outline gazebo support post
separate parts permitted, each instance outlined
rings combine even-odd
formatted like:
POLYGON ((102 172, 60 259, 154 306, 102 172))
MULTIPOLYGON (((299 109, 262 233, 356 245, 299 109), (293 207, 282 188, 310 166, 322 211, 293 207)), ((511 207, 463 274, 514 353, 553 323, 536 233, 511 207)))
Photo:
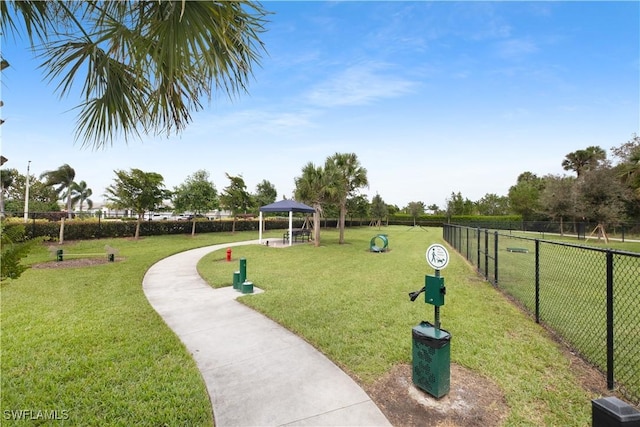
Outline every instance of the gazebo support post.
POLYGON ((289 211, 289 246, 293 245, 292 244, 293 238, 292 232, 293 228, 293 211, 289 211))
POLYGON ((261 210, 259 213, 259 244, 262 244, 263 224, 263 214, 261 210))

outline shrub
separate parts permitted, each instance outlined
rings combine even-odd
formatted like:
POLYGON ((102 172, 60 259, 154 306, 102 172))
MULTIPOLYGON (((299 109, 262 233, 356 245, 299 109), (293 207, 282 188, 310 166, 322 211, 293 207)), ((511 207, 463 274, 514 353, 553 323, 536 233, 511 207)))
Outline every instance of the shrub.
POLYGON ((0 275, 0 280, 13 279, 17 279, 28 267, 19 262, 28 255, 30 251, 35 245, 43 240, 42 238, 28 239, 25 238, 25 228, 23 224, 9 223, 2 221, 0 224, 0 240, 1 252, 0 275))

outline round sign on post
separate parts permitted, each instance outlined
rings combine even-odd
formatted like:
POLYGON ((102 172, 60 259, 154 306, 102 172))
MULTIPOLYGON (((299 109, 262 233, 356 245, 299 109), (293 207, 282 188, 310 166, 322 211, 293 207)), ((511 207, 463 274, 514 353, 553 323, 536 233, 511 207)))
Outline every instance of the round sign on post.
POLYGON ((429 246, 426 252, 426 260, 430 266, 437 270, 441 270, 445 268, 448 264, 449 260, 449 255, 447 249, 443 245, 437 244, 433 244, 429 246))

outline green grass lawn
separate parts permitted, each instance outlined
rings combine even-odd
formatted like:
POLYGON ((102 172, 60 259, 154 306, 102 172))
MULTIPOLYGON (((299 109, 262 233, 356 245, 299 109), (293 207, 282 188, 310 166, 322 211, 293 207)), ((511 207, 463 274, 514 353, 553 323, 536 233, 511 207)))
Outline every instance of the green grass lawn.
MULTIPOLYGON (((140 286, 146 270, 159 259, 186 249, 226 242, 258 238, 256 232, 248 233, 151 237, 138 240, 118 239, 65 243, 65 252, 101 252, 107 244, 119 250, 117 262, 92 267, 61 269, 30 269, 17 280, 1 285, 1 395, 2 425, 12 425, 6 411, 66 411, 65 425, 212 425, 210 402, 199 372, 185 348, 149 305, 140 286)), ((371 384, 398 363, 411 363, 411 328, 423 320, 433 320, 433 307, 424 303, 423 297, 411 303, 407 294, 424 286, 424 275, 433 273, 425 261, 425 251, 430 243, 441 243, 441 229, 391 227, 380 230, 388 235, 390 251, 382 254, 369 253, 369 241, 379 230, 366 227, 346 230, 346 245, 337 245, 337 230, 322 230, 322 247, 304 244, 288 248, 245 246, 233 248, 234 263, 225 262, 225 250, 212 253, 201 260, 199 271, 215 286, 230 286, 239 256, 247 259, 247 278, 267 292, 240 299, 302 336, 365 385, 371 384)), ((446 304, 441 309, 442 327, 452 332, 451 360, 496 382, 505 394, 511 410, 506 425, 590 425, 590 394, 581 388, 562 352, 541 327, 532 322, 490 285, 478 279, 470 266, 451 250, 452 260, 443 273, 447 288, 446 304)), ((28 258, 28 262, 41 262, 53 259, 44 246, 28 258)), ((281 237, 281 232, 272 231, 266 236, 281 237)))
MULTIPOLYGON (((605 249, 612 249, 630 253, 640 253, 640 242, 598 241, 594 238, 586 242, 556 235, 548 235, 540 244, 539 274, 540 278, 540 320, 555 331, 578 352, 603 371, 607 370, 606 355, 606 292, 607 274, 605 249), (571 243, 571 246, 548 243, 549 241, 571 243), (584 246, 599 249, 589 251, 584 246)), ((638 289, 640 270, 640 258, 623 254, 613 256, 614 330, 614 378, 618 386, 625 389, 628 396, 640 396, 640 385, 637 374, 637 368, 640 364, 640 338, 637 321, 640 316, 640 296, 638 289)), ((535 313, 535 242, 530 234, 524 235, 527 239, 519 238, 524 234, 514 233, 514 237, 501 233, 498 240, 499 277, 498 281, 500 287, 523 303, 531 313, 535 313), (528 253, 508 252, 508 247, 519 247, 528 249, 528 253)))
POLYGON ((622 251, 635 252, 640 253, 640 236, 626 236, 624 242, 620 240, 620 236, 610 236, 608 243, 604 239, 600 239, 591 236, 587 233, 586 239, 579 239, 574 235, 567 234, 563 236, 553 233, 531 232, 524 232, 516 230, 494 230, 499 233, 501 238, 507 236, 520 237, 528 239, 536 239, 569 243, 575 245, 585 246, 603 249, 613 249, 622 251))
MULTIPOLYGON (((1 289, 1 394, 2 425, 51 425, 50 421, 36 419, 45 416, 43 411, 58 411, 53 415, 65 419, 64 425, 114 425, 125 426, 142 425, 157 426, 212 425, 211 405, 203 382, 194 362, 181 343, 147 302, 141 284, 145 271, 155 262, 171 254, 194 247, 257 237, 257 233, 232 235, 225 233, 191 236, 173 236, 146 238, 136 241, 125 239, 86 241, 62 245, 66 253, 102 253, 106 244, 119 250, 117 262, 92 267, 56 269, 29 269, 17 280, 4 283, 1 289), (23 420, 11 420, 20 417, 35 418, 28 424, 23 420)), ((54 259, 43 246, 29 257, 28 262, 42 262, 54 259)))
MULTIPOLYGON (((412 303, 407 294, 424 286, 424 274, 433 274, 425 259, 426 248, 432 243, 441 243, 441 229, 390 227, 382 230, 389 236, 390 252, 382 254, 369 253, 369 240, 379 231, 370 228, 348 229, 345 245, 337 245, 337 230, 323 230, 321 247, 302 245, 284 249, 246 246, 234 249, 234 256, 247 258, 247 278, 266 293, 245 298, 241 300, 302 336, 364 384, 370 384, 388 372, 394 365, 411 362, 411 329, 422 320, 433 320, 433 308, 421 297, 412 303)), ((451 360, 475 371, 497 383, 505 394, 511 410, 506 425, 589 425, 591 412, 590 395, 581 388, 571 371, 569 362, 543 329, 510 303, 490 285, 478 279, 471 267, 460 257, 452 252, 451 263, 442 273, 447 287, 446 303, 441 309, 442 327, 452 333, 451 360)), ((206 255, 199 265, 200 272, 214 286, 230 286, 237 263, 223 263, 224 253, 206 255)))

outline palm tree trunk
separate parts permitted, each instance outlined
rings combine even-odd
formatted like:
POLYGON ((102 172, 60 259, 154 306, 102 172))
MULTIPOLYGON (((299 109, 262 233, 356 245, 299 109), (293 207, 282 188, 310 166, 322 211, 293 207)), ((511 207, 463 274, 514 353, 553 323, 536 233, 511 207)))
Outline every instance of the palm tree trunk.
POLYGON ((61 219, 61 221, 59 233, 59 237, 58 244, 63 244, 64 242, 64 235, 65 221, 63 216, 61 219))
POLYGON ((339 222, 339 244, 344 244, 344 231, 345 227, 346 211, 346 201, 342 201, 340 205, 339 222))
POLYGON ((315 210, 313 214, 314 224, 314 246, 319 248, 320 244, 320 206, 321 205, 317 204, 313 206, 315 210))
POLYGON ((192 237, 195 236, 195 232, 196 226, 195 215, 192 221, 192 234, 191 232, 192 237))
POLYGON ((71 196, 71 188, 67 189, 68 194, 67 195, 67 208, 68 218, 71 219, 72 217, 71 197, 71 196))

